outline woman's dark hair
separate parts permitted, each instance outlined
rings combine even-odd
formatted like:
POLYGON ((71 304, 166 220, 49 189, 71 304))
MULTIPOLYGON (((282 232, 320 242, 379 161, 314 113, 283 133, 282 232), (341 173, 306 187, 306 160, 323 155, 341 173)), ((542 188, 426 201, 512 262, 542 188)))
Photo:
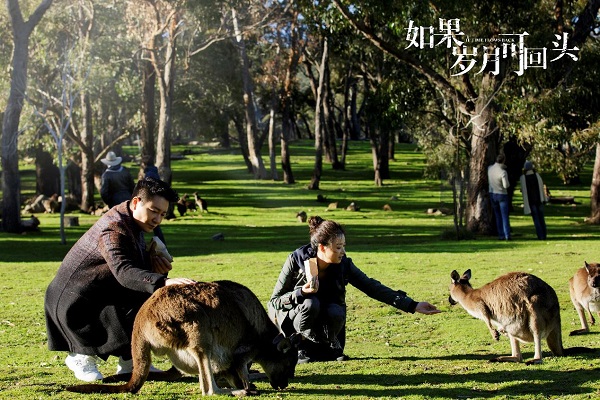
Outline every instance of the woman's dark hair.
POLYGON ((309 226, 310 240, 311 247, 316 250, 319 244, 328 245, 332 243, 333 239, 345 234, 343 227, 337 222, 330 220, 325 220, 319 216, 311 216, 308 221, 309 226))
POLYGON ((148 177, 146 177, 138 181, 133 191, 132 197, 139 197, 143 201, 148 201, 156 196, 164 197, 168 202, 176 202, 179 198, 177 192, 170 187, 167 183, 159 179, 148 177))

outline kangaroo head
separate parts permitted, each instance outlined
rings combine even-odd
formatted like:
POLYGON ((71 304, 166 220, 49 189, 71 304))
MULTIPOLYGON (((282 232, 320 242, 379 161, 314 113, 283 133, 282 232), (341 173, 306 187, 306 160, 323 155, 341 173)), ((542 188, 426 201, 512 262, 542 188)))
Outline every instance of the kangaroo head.
POLYGON ((448 299, 450 304, 453 305, 457 304, 460 299, 464 295, 465 289, 472 289, 469 281, 471 277, 471 270, 469 269, 463 273, 462 278, 455 269, 452 271, 451 276, 450 295, 448 299))
POLYGON ((597 263, 588 263, 584 261, 585 267, 588 273, 588 277, 587 279, 588 285, 592 288, 600 288, 600 265, 597 263))
POLYGON ((274 346, 265 357, 264 361, 261 365, 268 377, 271 385, 274 389, 285 389, 288 385, 289 379, 293 377, 295 373, 295 369, 298 359, 297 347, 301 338, 300 334, 294 334, 289 337, 285 337, 281 332, 273 341, 274 346))

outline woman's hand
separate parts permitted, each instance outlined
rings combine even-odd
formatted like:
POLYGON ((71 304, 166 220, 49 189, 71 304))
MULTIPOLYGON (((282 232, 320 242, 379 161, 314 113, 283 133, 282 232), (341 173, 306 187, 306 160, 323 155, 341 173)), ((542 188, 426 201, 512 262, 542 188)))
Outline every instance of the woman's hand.
POLYGON ((197 283, 197 282, 191 279, 185 278, 169 278, 165 280, 165 286, 180 284, 193 284, 197 283))
POLYGON ((415 312, 417 312, 428 315, 433 314, 441 313, 441 310, 438 309, 433 305, 427 302, 419 302, 415 308, 415 312))
POLYGON ((168 259, 161 255, 153 254, 151 257, 151 263, 153 272, 165 275, 172 269, 172 264, 168 259))
POLYGON ((318 292, 319 284, 318 278, 315 279, 314 287, 313 285, 312 287, 310 282, 305 283, 301 290, 303 294, 313 294, 318 292))

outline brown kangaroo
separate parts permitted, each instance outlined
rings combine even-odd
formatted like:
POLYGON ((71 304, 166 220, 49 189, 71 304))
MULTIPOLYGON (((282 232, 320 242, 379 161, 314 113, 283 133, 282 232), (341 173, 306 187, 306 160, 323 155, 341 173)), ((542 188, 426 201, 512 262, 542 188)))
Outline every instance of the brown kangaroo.
POLYGON ((494 340, 499 340, 501 332, 507 334, 510 340, 512 352, 511 356, 500 356, 490 361, 523 362, 519 342, 533 342, 535 347, 534 358, 526 363, 527 365, 542 363, 542 339, 546 339, 548 345, 553 355, 559 356, 592 350, 585 348, 576 348, 564 349, 562 342, 560 312, 558 299, 554 289, 538 277, 527 273, 517 272, 508 273, 490 282, 478 289, 474 289, 469 282, 471 275, 470 268, 461 277, 456 271, 452 271, 449 300, 451 304, 459 303, 469 314, 485 322, 494 340))
POLYGON ((248 364, 253 361, 260 365, 269 379, 271 386, 276 389, 284 389, 293 375, 297 361, 297 353, 291 340, 282 336, 275 324, 271 321, 259 300, 246 286, 230 281, 217 281, 183 285, 173 285, 160 288, 143 304, 135 318, 131 345, 133 361, 133 371, 129 382, 123 385, 89 384, 66 387, 70 391, 85 393, 137 393, 148 378, 152 352, 159 356, 167 355, 175 368, 185 374, 198 375, 201 389, 203 395, 224 394, 246 395, 256 393, 256 389, 249 379, 248 364), (242 390, 233 391, 221 389, 217 386, 214 374, 227 380, 231 386, 242 390))
POLYGON ((578 269, 573 277, 569 281, 570 294, 571 300, 579 316, 582 328, 570 332, 570 335, 575 335, 584 334, 589 332, 589 328, 584 311, 588 311, 591 325, 595 324, 595 320, 593 312, 597 312, 600 317, 600 265, 596 263, 589 264, 584 261, 584 267, 578 269))

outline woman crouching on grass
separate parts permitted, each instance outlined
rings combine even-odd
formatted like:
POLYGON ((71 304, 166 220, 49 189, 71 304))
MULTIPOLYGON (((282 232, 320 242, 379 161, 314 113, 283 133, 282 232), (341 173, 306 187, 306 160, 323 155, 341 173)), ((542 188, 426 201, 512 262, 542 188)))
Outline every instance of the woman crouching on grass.
POLYGON ((343 354, 345 339, 346 305, 345 300, 345 286, 349 283, 370 297, 409 313, 435 314, 441 312, 433 305, 427 302, 415 302, 405 292, 392 289, 369 277, 359 269, 345 253, 345 232, 340 224, 331 220, 325 220, 318 216, 312 216, 309 220, 310 243, 299 248, 289 255, 282 269, 268 305, 270 315, 275 318, 280 328, 287 336, 297 332, 301 334, 303 338, 299 348, 299 364, 313 361, 344 360, 348 358, 343 354))

